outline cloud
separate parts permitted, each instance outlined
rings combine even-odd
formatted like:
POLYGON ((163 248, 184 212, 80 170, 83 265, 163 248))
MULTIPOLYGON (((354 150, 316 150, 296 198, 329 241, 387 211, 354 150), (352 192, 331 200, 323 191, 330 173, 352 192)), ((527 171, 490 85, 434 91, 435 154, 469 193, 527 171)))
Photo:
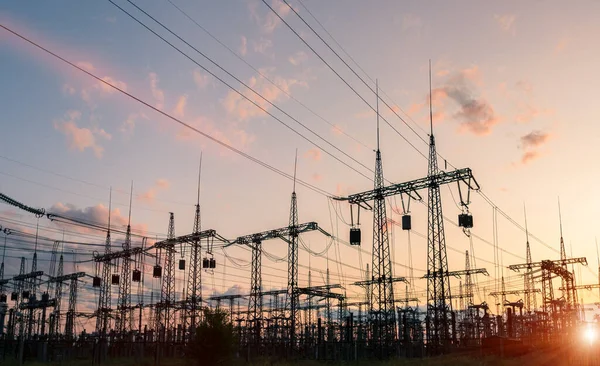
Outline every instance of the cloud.
POLYGON ((162 178, 157 180, 156 180, 155 184, 151 187, 145 191, 141 193, 136 196, 138 200, 143 202, 150 203, 154 202, 155 198, 159 191, 163 191, 169 189, 170 183, 167 179, 162 178))
MULTIPOLYGON (((261 24, 263 32, 268 33, 268 34, 272 33, 281 22, 278 16, 269 9, 267 9, 268 13, 266 15, 263 19, 261 24)), ((290 12, 290 8, 281 0, 271 0, 271 7, 278 13, 281 18, 285 18, 290 12)))
MULTIPOLYGON (((124 82, 113 78, 109 76, 106 76, 100 79, 124 91, 127 91, 127 84, 124 82)), ((102 91, 106 93, 110 93, 117 92, 117 90, 110 86, 104 83, 100 82, 99 81, 99 86, 102 91)))
MULTIPOLYGON (((262 82, 259 86, 259 81, 263 81, 261 76, 258 77, 254 76, 246 83, 255 90, 267 100, 274 104, 277 102, 288 98, 286 92, 289 96, 292 87, 297 85, 301 86, 308 87, 308 83, 292 78, 284 78, 277 76, 268 76, 269 70, 260 68, 261 74, 269 77, 277 86, 266 82, 262 82)), ((234 91, 230 91, 223 100, 222 103, 229 115, 241 120, 246 120, 253 117, 265 115, 265 112, 257 107, 234 91)), ((269 110, 272 106, 266 101, 250 91, 244 90, 244 95, 265 110, 269 110)))
POLYGON ((94 127, 92 131, 94 135, 96 135, 103 138, 107 140, 111 140, 112 139, 112 135, 103 129, 96 127, 94 127))
POLYGON ((555 53, 559 53, 563 51, 569 44, 570 43, 570 39, 566 37, 561 37, 558 41, 554 49, 555 53))
MULTIPOLYGON (((243 148, 251 144, 255 139, 254 135, 250 134, 244 130, 240 128, 235 124, 231 124, 223 130, 220 128, 216 127, 211 119, 201 116, 185 121, 190 125, 223 142, 241 148, 243 148)), ((195 139, 201 139, 201 136, 187 128, 182 127, 177 132, 175 136, 176 140, 181 141, 198 141, 195 139)), ((220 150, 223 154, 227 154, 224 150, 220 150)), ((203 142, 206 140, 200 140, 203 142)))
POLYGON ((75 62, 75 65, 89 72, 94 72, 95 70, 95 68, 91 62, 83 61, 78 61, 80 62, 75 62))
POLYGON ((525 165, 538 158, 541 155, 536 151, 528 151, 524 153, 521 159, 521 163, 525 165))
POLYGON ((245 56, 247 53, 247 39, 246 37, 242 35, 241 38, 241 44, 239 49, 239 53, 243 56, 245 56))
POLYGON ((155 107, 161 110, 164 106, 164 91, 158 87, 158 77, 156 73, 152 72, 149 75, 152 94, 155 100, 155 107))
POLYGON ((272 40, 261 37, 258 41, 253 41, 253 46, 254 52, 262 54, 266 54, 266 53, 273 45, 272 40))
POLYGON ((532 84, 528 81, 524 80, 520 80, 515 83, 515 87, 518 89, 523 91, 527 93, 531 93, 533 89, 533 88, 532 84))
POLYGON ((522 148, 525 149, 537 148, 543 145, 549 140, 551 136, 549 133, 545 133, 541 131, 534 130, 528 134, 521 137, 520 139, 522 148))
POLYGON ((168 189, 170 185, 170 183, 167 179, 161 178, 156 181, 156 186, 157 186, 164 189, 168 189))
POLYGON ((516 26, 515 28, 516 16, 513 14, 506 14, 504 15, 495 15, 494 18, 502 30, 507 33, 514 35, 516 34, 516 26))
POLYGON ((68 84, 64 84, 66 85, 63 85, 63 92, 64 92, 70 95, 74 95, 76 93, 76 89, 72 86, 68 84))
POLYGON ((344 132, 343 128, 339 125, 338 124, 334 124, 331 129, 332 133, 336 134, 337 135, 342 135, 344 132))
POLYGON ((322 179, 323 178, 322 175, 318 174, 319 173, 314 173, 312 176, 313 181, 318 182, 320 182, 322 179))
POLYGON ((194 70, 193 72, 193 76, 194 82, 199 89, 202 89, 206 87, 209 83, 209 76, 200 72, 200 70, 194 70))
MULTIPOLYGON (((490 103, 482 97, 475 98, 468 84, 470 82, 482 84, 481 77, 478 66, 462 70, 449 77, 445 86, 432 90, 432 98, 434 106, 443 107, 446 99, 451 99, 459 106, 459 110, 451 116, 460 122, 459 128, 459 132, 468 132, 478 136, 482 136, 490 134, 494 125, 496 125, 500 120, 490 103)), ((438 119, 444 116, 436 111, 438 119)))
POLYGON ((310 159, 314 161, 318 161, 321 160, 322 154, 320 149, 316 148, 310 148, 304 155, 304 157, 310 159))
MULTIPOLYGON (((108 225, 108 208, 102 204, 80 208, 73 204, 58 202, 51 206, 48 212, 58 214, 84 222, 92 223, 104 226, 108 225)), ((111 227, 122 230, 126 228, 128 221, 128 217, 121 214, 120 210, 118 208, 111 210, 111 227)), ((97 234, 99 231, 79 226, 68 225, 57 221, 52 221, 53 224, 59 227, 68 227, 69 230, 76 231, 83 233, 90 233, 97 234)), ((131 224, 132 231, 143 236, 147 231, 147 224, 131 224)))
POLYGON ((520 140, 521 145, 520 148, 525 151, 521 158, 521 162, 523 165, 527 164, 540 157, 541 153, 539 152, 539 148, 546 144, 551 137, 551 134, 536 130, 535 130, 521 137, 520 140))
POLYGON ((174 116, 178 118, 183 118, 185 115, 185 109, 187 101, 188 96, 186 95, 182 95, 179 99, 173 112, 174 116))
POLYGON ((82 128, 78 127, 77 122, 81 117, 81 112, 74 110, 69 110, 62 120, 58 120, 54 122, 54 128, 66 135, 69 146, 69 149, 83 151, 89 148, 92 150, 97 158, 101 158, 105 149, 97 143, 95 135, 99 135, 101 137, 110 139, 112 137, 102 129, 95 129, 95 133, 88 128, 82 128))
POLYGON ((414 14, 407 14, 403 15, 402 20, 402 31, 405 32, 411 29, 418 29, 422 27, 422 19, 418 16, 414 14))
POLYGON ((305 53, 306 52, 301 51, 297 52, 293 55, 289 56, 288 60, 292 65, 297 66, 303 62, 307 59, 307 54, 305 53))

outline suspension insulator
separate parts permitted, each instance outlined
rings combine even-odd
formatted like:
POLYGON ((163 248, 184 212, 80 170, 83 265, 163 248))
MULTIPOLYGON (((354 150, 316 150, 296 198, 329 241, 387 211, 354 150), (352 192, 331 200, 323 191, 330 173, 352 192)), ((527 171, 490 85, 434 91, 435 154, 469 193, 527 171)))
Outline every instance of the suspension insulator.
POLYGON ((186 263, 184 259, 180 259, 179 262, 179 270, 185 270, 185 265, 186 263))
POLYGON ((119 285, 120 281, 120 275, 118 274, 112 274, 111 281, 112 285, 119 285))
POLYGON ((412 215, 406 214, 402 216, 402 229, 405 230, 410 230, 412 229, 411 216, 412 215))
POLYGON ((132 281, 135 282, 141 282, 141 271, 137 269, 134 269, 132 275, 132 281))
POLYGON ((350 228, 350 244, 353 245, 361 245, 361 229, 359 228, 350 228))
POLYGON ((96 276, 96 277, 93 278, 93 287, 100 287, 101 285, 101 278, 96 276))
POLYGON ((162 275, 162 267, 158 265, 155 265, 153 269, 153 277, 156 278, 160 278, 162 275))

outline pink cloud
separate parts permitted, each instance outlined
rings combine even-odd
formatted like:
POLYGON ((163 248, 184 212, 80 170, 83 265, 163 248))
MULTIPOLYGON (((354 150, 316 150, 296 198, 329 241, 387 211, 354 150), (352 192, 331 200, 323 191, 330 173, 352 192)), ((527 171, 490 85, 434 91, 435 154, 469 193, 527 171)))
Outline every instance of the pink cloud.
MULTIPOLYGON (((70 149, 75 150, 83 151, 87 149, 91 149, 97 158, 101 158, 105 149, 97 143, 94 132, 88 128, 82 128, 78 127, 77 122, 81 117, 81 112, 73 110, 67 112, 65 116, 62 120, 58 120, 54 122, 54 128, 66 135, 69 146, 70 149)), ((103 130, 96 130, 101 132, 96 133, 105 138, 110 135, 103 130)))
POLYGON ((208 74, 203 73, 199 70, 194 70, 193 72, 193 76, 194 82, 199 89, 204 89, 209 83, 209 78, 208 74))
POLYGON ((161 178, 156 181, 156 186, 157 186, 163 189, 167 189, 170 187, 170 183, 167 179, 161 178))
MULTIPOLYGON (((246 84, 253 88, 267 100, 274 103, 288 98, 286 93, 290 95, 292 87, 297 86, 309 87, 306 82, 292 78, 282 78, 278 76, 269 78, 279 87, 266 82, 261 78, 252 76, 246 84)), ((222 103, 229 115, 243 121, 258 116, 262 116, 266 113, 254 105, 234 91, 230 91, 223 100, 222 103)), ((266 101, 250 91, 243 91, 245 96, 264 109, 267 110, 271 109, 271 105, 266 101)), ((265 69, 261 69, 261 74, 266 75, 269 71, 265 69)))
POLYGON ((94 72, 95 70, 95 68, 91 62, 85 61, 78 61, 80 62, 75 62, 75 65, 89 72, 94 72))
POLYGON ((525 165, 538 158, 541 155, 536 151, 528 151, 524 153, 521 159, 521 163, 525 165))
POLYGON ((239 49, 239 53, 243 56, 245 56, 247 53, 247 39, 246 37, 242 35, 241 38, 241 44, 239 49))
MULTIPOLYGON (((106 76, 101 79, 104 81, 124 91, 127 91, 127 84, 124 82, 113 78, 109 76, 106 76)), ((99 83, 99 86, 102 91, 106 93, 113 93, 118 91, 114 89, 114 88, 104 83, 99 83)))
POLYGON ((314 161, 318 161, 321 160, 322 154, 320 149, 316 148, 312 148, 309 150, 305 152, 304 157, 310 159, 314 161))
POLYGON ((323 178, 322 175, 318 174, 319 173, 314 173, 312 176, 313 181, 318 182, 320 182, 322 179, 323 178))
POLYGON ((151 90, 151 92, 155 100, 155 107, 161 110, 164 106, 164 91, 158 87, 158 77, 156 73, 152 72, 149 75, 151 90))
POLYGON ((513 14, 507 14, 503 15, 495 15, 494 18, 495 19, 497 23, 504 32, 512 34, 514 36, 516 33, 516 25, 515 27, 516 20, 516 16, 513 14))
MULTIPOLYGON (((105 226, 108 224, 108 208, 102 204, 80 208, 72 204, 67 203, 57 202, 47 212, 58 214, 81 221, 99 224, 105 226)), ((111 227, 123 230, 127 227, 128 217, 121 214, 121 212, 117 207, 111 211, 111 227)), ((69 225, 55 221, 51 222, 58 227, 64 227, 70 230, 85 233, 91 233, 96 234, 99 232, 86 227, 69 225)), ((147 225, 138 223, 131 225, 132 231, 140 235, 145 235, 147 232, 147 225)))
POLYGON ((185 109, 187 101, 188 96, 186 95, 182 95, 179 99, 173 112, 174 116, 178 118, 183 118, 185 115, 185 109))
POLYGON ((521 144, 523 149, 537 148, 545 144, 550 138, 551 134, 538 131, 533 131, 525 135, 520 138, 521 144))
POLYGON ((341 126, 337 124, 334 124, 331 129, 332 133, 336 134, 337 135, 341 135, 343 134, 343 130, 341 126))
POLYGON ((307 54, 306 53, 302 51, 298 51, 293 55, 289 56, 288 60, 292 65, 297 66, 304 62, 307 58, 307 54))

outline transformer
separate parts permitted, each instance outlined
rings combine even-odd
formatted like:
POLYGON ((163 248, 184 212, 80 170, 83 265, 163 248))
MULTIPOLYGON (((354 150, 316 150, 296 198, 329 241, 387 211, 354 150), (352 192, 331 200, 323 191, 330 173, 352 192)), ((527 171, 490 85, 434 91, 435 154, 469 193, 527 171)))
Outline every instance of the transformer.
POLYGON ((210 258, 209 263, 209 268, 212 269, 216 268, 216 260, 214 258, 210 258))
POLYGON ((0 294, 0 303, 6 303, 7 301, 7 295, 5 294, 0 294))
POLYGON ((28 299, 30 294, 30 291, 28 290, 26 290, 22 292, 22 298, 24 299, 28 299))
POLYGON ((49 294, 47 293, 43 293, 41 298, 42 302, 48 302, 50 297, 49 298, 49 294))
POLYGON ((12 292, 11 295, 11 301, 17 301, 18 299, 18 293, 16 292, 12 292))
POLYGON ((118 274, 112 274, 111 281, 112 285, 119 285, 120 281, 120 275, 118 274))
POLYGON ((205 269, 209 268, 209 259, 207 258, 203 258, 202 264, 202 268, 205 269))
POLYGON ((93 282, 92 280, 93 287, 100 287, 101 283, 101 278, 96 276, 97 277, 93 277, 93 282))
POLYGON ((179 270, 185 270, 185 265, 186 263, 184 259, 180 259, 179 262, 179 270))

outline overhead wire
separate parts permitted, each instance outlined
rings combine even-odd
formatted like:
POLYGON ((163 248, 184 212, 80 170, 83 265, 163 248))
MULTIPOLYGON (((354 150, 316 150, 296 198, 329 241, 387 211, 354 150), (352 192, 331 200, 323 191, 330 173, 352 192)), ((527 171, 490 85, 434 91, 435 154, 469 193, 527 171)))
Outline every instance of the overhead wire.
MULTIPOLYGON (((93 78, 97 81, 123 94, 139 103, 188 129, 197 133, 203 136, 209 140, 271 171, 288 179, 293 180, 293 176, 278 169, 240 150, 185 122, 158 108, 136 96, 101 78, 46 48, 6 26, 0 23, 0 28, 5 30, 35 47, 43 51, 93 78)), ((333 196, 332 194, 300 179, 296 179, 297 183, 319 194, 326 196, 333 196)))
MULTIPOLYGON (((140 20, 126 10, 121 7, 112 0, 107 0, 112 4, 156 36, 175 50, 218 80, 241 97, 258 108, 297 135, 339 162, 357 173, 370 180, 370 178, 358 170, 301 133, 270 112, 264 107, 237 89, 220 77, 198 62, 165 38, 160 35, 140 20)), ((160 26, 221 70, 241 84, 257 96, 307 130, 333 148, 348 158, 362 166, 366 169, 371 170, 367 166, 357 160, 348 154, 295 118, 252 88, 188 42, 186 41, 155 18, 130 0, 125 0, 128 2, 160 26)))

